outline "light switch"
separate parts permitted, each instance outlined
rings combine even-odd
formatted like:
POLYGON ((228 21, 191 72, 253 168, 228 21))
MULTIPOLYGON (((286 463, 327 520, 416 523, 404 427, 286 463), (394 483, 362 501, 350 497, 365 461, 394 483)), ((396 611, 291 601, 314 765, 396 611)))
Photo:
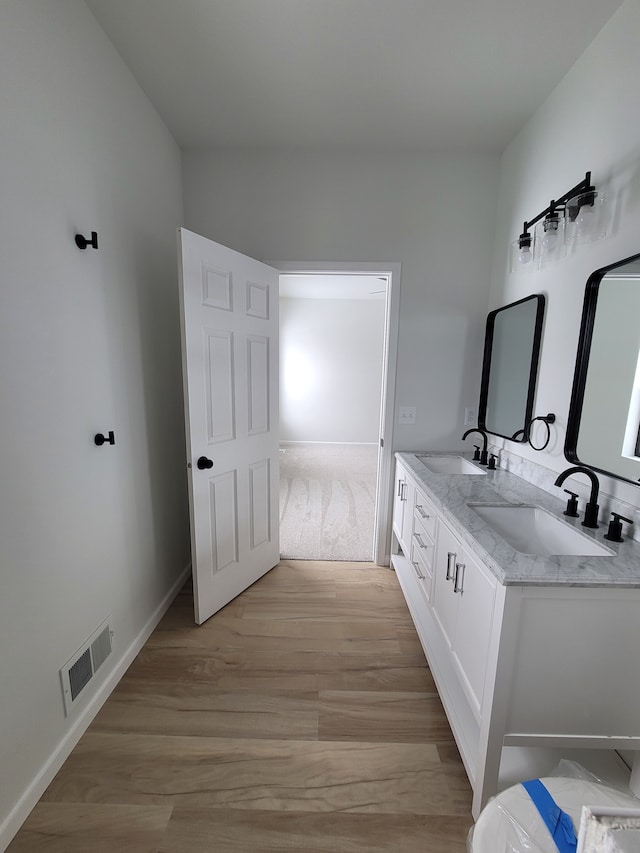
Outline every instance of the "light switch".
POLYGON ((416 406, 399 406, 399 424, 403 425, 416 424, 416 406))

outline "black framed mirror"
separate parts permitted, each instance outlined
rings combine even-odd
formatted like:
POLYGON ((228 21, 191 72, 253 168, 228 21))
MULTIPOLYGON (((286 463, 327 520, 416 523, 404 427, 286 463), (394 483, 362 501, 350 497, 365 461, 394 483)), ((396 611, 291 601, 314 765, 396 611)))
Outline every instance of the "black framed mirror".
POLYGON ((533 412, 534 399, 544 315, 545 297, 540 294, 535 294, 502 307, 489 313, 487 318, 478 421, 479 427, 489 433, 511 440, 521 442, 527 441, 533 412))
POLYGON ((570 463, 585 465, 597 471, 638 485, 640 477, 640 253, 601 268, 591 274, 586 285, 565 444, 565 456, 570 463))

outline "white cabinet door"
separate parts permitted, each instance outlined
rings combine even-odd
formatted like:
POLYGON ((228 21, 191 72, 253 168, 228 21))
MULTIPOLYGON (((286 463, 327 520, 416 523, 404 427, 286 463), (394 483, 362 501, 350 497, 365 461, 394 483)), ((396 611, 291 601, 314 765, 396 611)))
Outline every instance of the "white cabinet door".
POLYGON ((411 540, 413 528, 413 512, 415 488, 413 481, 402 465, 396 462, 396 468, 393 517, 393 529, 403 553, 407 558, 410 556, 411 540))
POLYGON ((403 524, 405 505, 404 493, 406 489, 407 478, 405 469, 396 461, 395 472, 395 481, 393 511, 393 530, 399 542, 402 538, 403 534, 403 524))
POLYGON ((415 487, 412 479, 407 477, 404 492, 404 505, 402 535, 402 545, 403 551, 406 556, 410 556, 412 535, 413 533, 413 514, 415 495, 415 487))
POLYGON ((479 712, 482 705, 483 693, 488 657, 489 644, 493 625, 493 614, 496 588, 497 584, 463 548, 457 562, 453 589, 458 602, 458 609, 454 653, 473 699, 479 712))
POLYGON ((179 260, 183 357, 195 613, 197 623, 202 623, 274 566, 279 561, 278 462, 278 271, 182 228, 179 232, 179 260))
POLYGON ((450 648, 454 648, 457 618, 458 614, 458 597, 454 592, 455 567, 460 551, 460 544, 447 525, 440 521, 438 527, 435 565, 433 571, 433 601, 434 613, 447 642, 450 648))
POLYGON ((493 623, 493 613, 496 585, 495 579, 486 572, 444 522, 440 520, 434 574, 434 612, 450 648, 465 690, 475 708, 475 713, 479 714, 482 702, 489 644, 493 623))

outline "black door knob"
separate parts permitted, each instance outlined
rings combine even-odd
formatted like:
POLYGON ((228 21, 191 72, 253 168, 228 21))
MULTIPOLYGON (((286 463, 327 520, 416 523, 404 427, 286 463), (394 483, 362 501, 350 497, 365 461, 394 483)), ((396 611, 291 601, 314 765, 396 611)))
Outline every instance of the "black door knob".
POLYGON ((199 470, 211 469, 214 465, 213 461, 205 456, 201 456, 197 461, 197 466, 199 470))

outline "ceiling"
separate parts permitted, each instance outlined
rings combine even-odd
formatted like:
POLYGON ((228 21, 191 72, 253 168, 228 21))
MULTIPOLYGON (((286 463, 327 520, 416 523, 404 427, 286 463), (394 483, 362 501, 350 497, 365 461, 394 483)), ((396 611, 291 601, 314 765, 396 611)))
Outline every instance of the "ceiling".
POLYGON ((501 152, 531 114, 540 105, 621 4, 619 0, 451 0, 85 0, 90 7, 182 148, 284 149, 387 152, 460 151, 501 152))

